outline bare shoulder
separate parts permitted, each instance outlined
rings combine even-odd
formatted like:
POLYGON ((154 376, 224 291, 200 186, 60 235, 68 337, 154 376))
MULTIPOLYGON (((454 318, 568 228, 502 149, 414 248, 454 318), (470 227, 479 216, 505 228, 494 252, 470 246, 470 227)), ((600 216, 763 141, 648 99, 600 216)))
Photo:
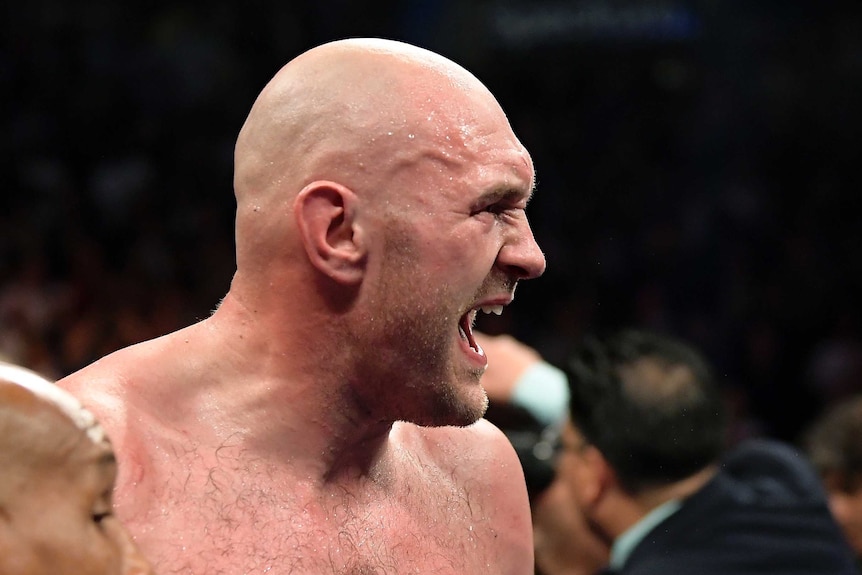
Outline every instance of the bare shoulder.
POLYGON ((473 466, 479 463, 514 463, 520 471, 520 465, 515 451, 502 431, 489 421, 485 419, 481 419, 472 425, 464 427, 455 427, 417 428, 429 446, 442 457, 456 464, 465 460, 469 460, 473 466))
POLYGON ((457 480, 467 483, 479 482, 497 492, 501 489, 512 492, 520 498, 522 488, 526 499, 526 493, 523 472, 517 455, 505 435, 494 424, 482 418, 472 425, 464 427, 421 427, 408 424, 400 424, 402 428, 399 433, 405 445, 410 445, 412 450, 422 452, 433 461, 434 465, 457 480))
POLYGON ((406 430, 417 435, 412 441, 420 441, 426 454, 440 470, 458 484, 471 514, 481 515, 488 523, 493 534, 489 543, 506 568, 504 572, 513 574, 532 573, 533 565, 532 526, 528 497, 522 468, 516 453, 505 435, 489 421, 483 419, 468 427, 450 427, 426 428, 411 426, 406 430))
POLYGON ((100 407, 108 407, 116 403, 126 383, 137 378, 136 374, 142 372, 148 350, 154 343, 149 341, 116 351, 64 377, 57 381, 57 385, 76 395, 88 408, 101 411, 100 407))
POLYGON ((441 470, 463 485, 472 485, 475 493, 482 494, 490 500, 504 497, 514 501, 528 501, 523 469, 514 448, 502 431, 489 421, 481 419, 472 425, 465 427, 420 427, 405 423, 399 433, 403 439, 402 446, 423 453, 441 470))
MULTIPOLYGON (((125 499, 132 494, 125 488, 139 483, 146 469, 151 477, 158 477, 152 464, 153 448, 165 435, 166 430, 159 422, 164 406, 161 395, 170 395, 177 387, 177 366, 190 360, 179 349, 174 333, 142 342, 116 351, 59 380, 57 384, 77 397, 85 407, 93 413, 109 437, 120 464, 115 501, 120 505, 129 506, 125 499)), ((124 510, 125 518, 129 514, 124 510)))
POLYGON ((132 345, 109 354, 59 380, 57 384, 75 394, 80 394, 83 398, 105 392, 115 393, 129 382, 151 379, 168 370, 175 359, 185 353, 177 342, 182 336, 183 330, 132 345))
POLYGON ((57 385, 65 389, 77 397, 87 409, 92 410, 104 426, 112 419, 112 415, 122 404, 121 398, 118 392, 127 376, 124 366, 129 365, 122 359, 129 354, 127 348, 115 352, 64 377, 57 381, 57 385))
POLYGON ((94 414, 108 433, 115 445, 123 441, 123 435, 128 429, 128 416, 130 405, 137 401, 132 397, 135 389, 152 388, 154 383, 165 380, 164 375, 171 370, 170 366, 176 353, 169 351, 173 345, 169 335, 127 347, 114 352, 58 380, 57 385, 65 389, 77 397, 82 404, 94 414))

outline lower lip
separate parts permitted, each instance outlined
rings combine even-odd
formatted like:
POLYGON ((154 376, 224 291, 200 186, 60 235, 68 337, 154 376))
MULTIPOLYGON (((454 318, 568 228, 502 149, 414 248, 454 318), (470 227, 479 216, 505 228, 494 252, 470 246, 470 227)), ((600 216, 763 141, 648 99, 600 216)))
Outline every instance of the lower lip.
POLYGON ((487 367, 487 358, 483 353, 479 353, 469 345, 468 341, 463 338, 458 333, 458 340, 462 350, 469 360, 471 364, 478 368, 483 369, 487 367))

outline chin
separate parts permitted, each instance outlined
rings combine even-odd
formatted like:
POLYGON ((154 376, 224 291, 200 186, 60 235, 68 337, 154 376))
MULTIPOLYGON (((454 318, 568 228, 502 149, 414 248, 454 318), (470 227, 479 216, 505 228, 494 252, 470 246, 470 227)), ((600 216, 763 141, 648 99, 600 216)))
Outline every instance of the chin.
POLYGON ((434 405, 424 413, 420 415, 414 423, 428 427, 454 426, 465 427, 473 424, 483 417, 488 407, 488 396, 480 385, 456 388, 460 393, 455 392, 450 388, 450 392, 438 397, 434 405))

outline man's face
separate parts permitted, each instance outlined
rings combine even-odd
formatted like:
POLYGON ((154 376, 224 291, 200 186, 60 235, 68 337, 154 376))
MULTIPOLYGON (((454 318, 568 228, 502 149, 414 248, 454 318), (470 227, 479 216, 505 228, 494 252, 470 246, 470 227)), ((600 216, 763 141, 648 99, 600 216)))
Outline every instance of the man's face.
MULTIPOLYGON (((472 338, 472 325, 481 308, 501 310, 513 298, 516 282, 541 275, 546 261, 535 241, 524 211, 532 190, 534 174, 530 157, 513 133, 501 112, 485 110, 466 119, 435 124, 446 128, 408 135, 400 152, 404 157, 391 179, 390 200, 380 211, 385 214, 378 223, 384 231, 383 256, 378 260, 379 282, 366 326, 376 332, 373 357, 376 363, 398 371, 398 379, 385 384, 432 392, 393 399, 400 418, 424 425, 469 425, 483 415, 488 401, 479 381, 488 361, 472 338)), ((383 395, 392 396, 390 386, 383 395)))
POLYGON ((603 565, 607 564, 609 549, 607 542, 598 537, 574 500, 570 487, 558 471, 553 482, 541 493, 535 499, 532 505, 536 562, 544 572, 563 572, 577 567, 579 573, 598 573, 603 565))
MULTIPOLYGON (((36 407, 28 404, 25 417, 4 426, 0 446, 4 453, 4 469, 0 484, 0 572, 9 575, 113 575, 150 574, 149 567, 112 513, 111 498, 116 472, 116 463, 109 443, 96 444, 55 408, 46 404, 36 407)), ((0 417, 9 422, 9 407, 5 404, 0 417)))
POLYGON ((589 443, 572 421, 568 420, 563 428, 560 438, 561 450, 558 462, 558 479, 567 485, 571 494, 571 500, 577 509, 585 524, 594 536, 610 548, 615 536, 608 532, 599 519, 599 507, 601 506, 606 485, 602 478, 604 465, 597 448, 589 443))
POLYGON ((585 454, 588 444, 583 436, 571 421, 567 421, 562 430, 560 438, 561 451, 558 462, 558 480, 565 482, 568 486, 571 494, 573 503, 579 508, 582 513, 586 513, 588 509, 588 499, 587 491, 593 483, 592 473, 585 458, 585 454))

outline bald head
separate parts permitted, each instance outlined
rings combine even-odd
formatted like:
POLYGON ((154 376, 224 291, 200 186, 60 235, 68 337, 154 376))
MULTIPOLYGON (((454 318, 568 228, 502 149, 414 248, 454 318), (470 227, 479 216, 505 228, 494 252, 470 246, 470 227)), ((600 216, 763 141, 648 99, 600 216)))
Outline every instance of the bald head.
POLYGON ((51 406, 69 419, 72 424, 87 435, 95 443, 105 442, 105 434, 91 413, 85 409, 75 397, 33 371, 20 366, 0 361, 0 403, 14 407, 18 405, 43 403, 51 406))
POLYGON ((312 181, 335 181, 365 198, 377 194, 393 181, 395 173, 415 164, 422 156, 427 156, 432 142, 438 160, 446 162, 474 137, 481 118, 505 119, 505 115, 487 88, 465 68, 435 53, 401 42, 377 39, 350 39, 328 43, 309 50, 285 65, 260 93, 240 133, 235 150, 235 189, 238 207, 237 222, 238 265, 242 266, 245 252, 260 253, 263 241, 272 240, 285 223, 280 216, 290 212, 294 196, 312 181))
POLYGON ((344 173, 338 168, 352 168, 351 173, 361 164, 364 150, 387 144, 379 138, 407 129, 420 128, 434 120, 433 115, 420 122, 417 113, 424 108, 430 113, 457 95, 486 91, 479 81, 465 69, 440 55, 405 43, 376 39, 351 39, 327 43, 305 52, 284 66, 265 87, 257 99, 240 133, 235 150, 237 193, 244 196, 278 183, 291 183, 296 187, 315 179, 323 179, 344 173), (345 150, 361 154, 353 166, 343 166, 330 155, 345 150))
MULTIPOLYGON (((73 396, 34 372, 15 365, 0 363, 0 461, 5 462, 4 467, 7 479, 16 476, 25 478, 36 469, 48 468, 64 458, 66 454, 82 441, 102 446, 106 441, 105 435, 91 413, 83 408, 73 396)), ((0 481, 0 487, 13 488, 17 483, 9 481, 0 481)), ((6 491, 0 488, 0 500, 6 491)))
POLYGON ((0 362, 0 517, 0 574, 16 575, 152 575, 152 569, 112 513, 111 495, 116 474, 116 461, 109 442, 90 412, 84 410, 75 398, 36 373, 19 366, 0 362))

